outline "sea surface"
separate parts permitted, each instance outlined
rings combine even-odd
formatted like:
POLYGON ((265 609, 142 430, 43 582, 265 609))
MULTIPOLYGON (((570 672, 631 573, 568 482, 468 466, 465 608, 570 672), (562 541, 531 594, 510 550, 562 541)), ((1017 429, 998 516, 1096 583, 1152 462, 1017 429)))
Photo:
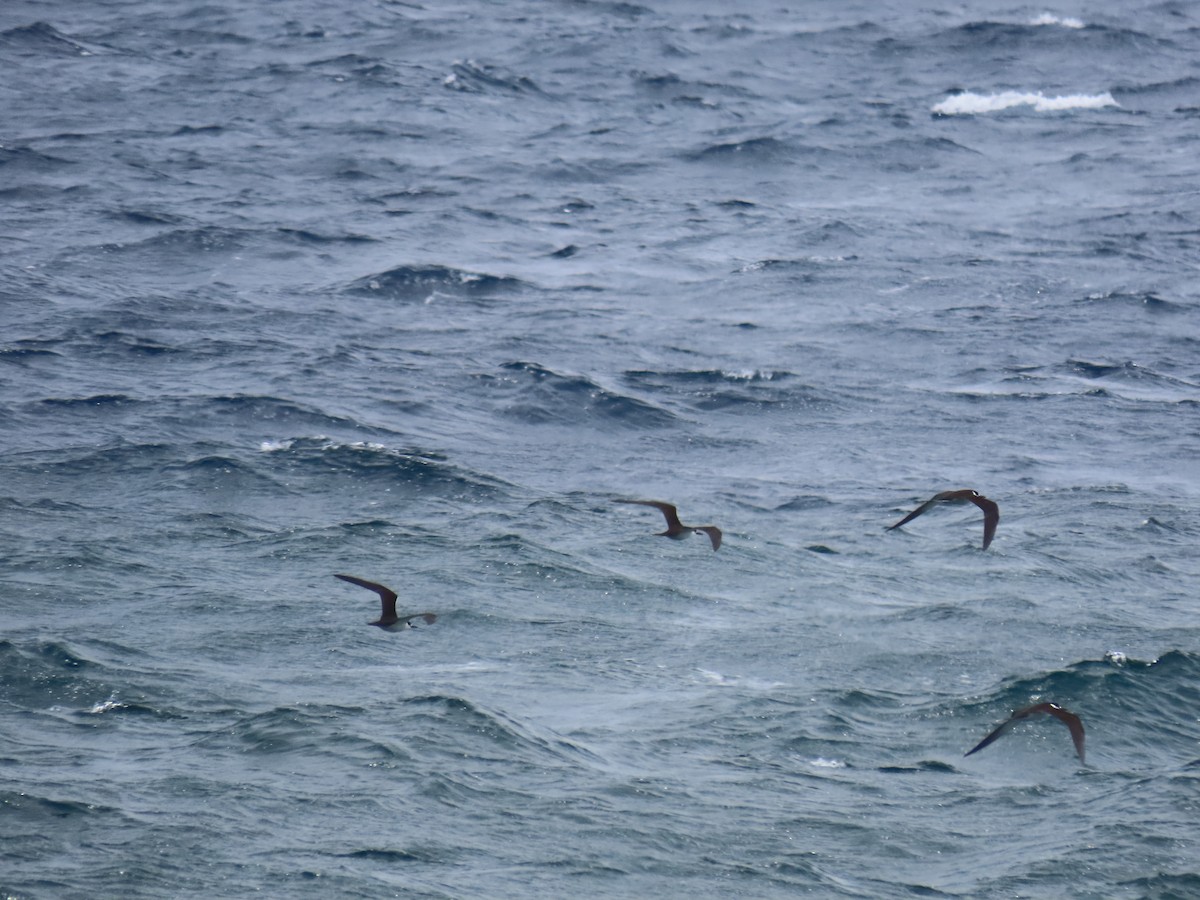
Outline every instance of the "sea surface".
POLYGON ((526 0, 212 2, 3 0, 0 20, 0 897, 51 898, 1200 898, 1200 6, 1190 2, 998 3, 526 0), (1053 718, 1022 723, 978 755, 963 755, 1014 710, 1047 701, 1074 711, 1086 725, 1086 764, 1053 718), (999 503, 1000 529, 986 552, 975 506, 937 508, 896 531, 887 527, 938 492, 971 487, 999 503), (437 623, 395 633, 369 627, 380 601, 335 572, 389 584, 405 613, 436 612, 437 623), (663 516, 614 499, 670 500, 686 523, 719 525, 725 543, 657 538, 663 516))

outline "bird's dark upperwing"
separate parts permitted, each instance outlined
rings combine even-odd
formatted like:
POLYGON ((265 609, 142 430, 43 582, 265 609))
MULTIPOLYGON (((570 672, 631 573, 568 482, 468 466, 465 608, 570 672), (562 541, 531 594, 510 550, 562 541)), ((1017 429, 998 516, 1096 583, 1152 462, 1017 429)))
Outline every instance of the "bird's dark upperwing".
POLYGON ((345 574, 335 574, 334 577, 355 585, 371 590, 378 594, 382 602, 382 613, 381 620, 385 621, 389 619, 394 621, 396 616, 396 610, 397 594, 386 586, 345 574))
POLYGON ((709 536, 714 552, 720 548, 722 541, 722 533, 720 529, 715 526, 701 526, 694 529, 698 532, 703 532, 709 536))
POLYGON ((1019 719, 1015 713, 1012 717, 997 727, 975 746, 963 756, 969 756, 983 749, 996 740, 1012 727, 1019 719))
POLYGON ((1085 733, 1081 718, 1056 704, 1047 702, 1031 706, 1014 712, 1010 718, 990 733, 964 756, 968 756, 986 747, 1010 729, 1015 723, 1024 719, 1044 714, 1050 715, 1067 725, 1076 751, 1081 763, 1085 763, 1085 733))
POLYGON ((982 549, 986 550, 992 541, 1000 518, 998 504, 984 496, 976 496, 969 499, 982 510, 984 517, 984 531, 982 549))
POLYGON ((683 528, 678 516, 677 509, 674 505, 662 501, 644 500, 635 500, 619 499, 614 501, 618 503, 650 506, 660 510, 664 515, 668 527, 668 531, 675 531, 683 528))
POLYGON ((906 524, 922 514, 939 501, 937 497, 922 504, 906 516, 901 520, 890 526, 888 531, 902 526, 906 524))

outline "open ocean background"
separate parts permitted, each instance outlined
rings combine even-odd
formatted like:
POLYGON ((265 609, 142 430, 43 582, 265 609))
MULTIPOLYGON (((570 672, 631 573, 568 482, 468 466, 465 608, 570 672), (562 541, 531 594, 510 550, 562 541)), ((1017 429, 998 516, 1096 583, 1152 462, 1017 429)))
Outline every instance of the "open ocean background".
POLYGON ((247 3, 4 0, 0 21, 0 895, 7 898, 326 897, 1198 898, 1200 886, 1200 7, 1191 2, 943 3, 486 0, 247 3), (1089 732, 1085 767, 1054 720, 1029 723, 968 760, 962 755, 1014 709, 1045 700, 1076 711, 1089 732), (936 510, 896 532, 885 528, 938 490, 974 488, 999 502, 1003 519, 987 553, 975 508, 936 510), (440 613, 436 625, 396 634, 370 628, 378 598, 330 577, 340 571, 393 585, 407 610, 440 613), (686 521, 723 527, 725 546, 661 540, 659 513, 612 499, 670 499, 686 521))

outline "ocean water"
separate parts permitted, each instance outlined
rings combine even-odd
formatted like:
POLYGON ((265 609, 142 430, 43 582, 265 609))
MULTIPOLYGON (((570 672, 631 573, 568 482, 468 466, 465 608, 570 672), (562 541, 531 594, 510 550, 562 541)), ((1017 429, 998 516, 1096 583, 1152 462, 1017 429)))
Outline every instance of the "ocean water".
POLYGON ((1045 5, 552 0, 261 4, 8 0, 0 8, 0 734, 0 895, 13 898, 178 897, 1192 898, 1200 896, 1200 138, 1200 9, 1183 1, 1045 5), (1024 723, 976 756, 962 756, 1014 709, 1049 700, 1076 712, 1087 727, 1086 766, 1057 721, 1024 723), (886 528, 939 490, 975 488, 1000 504, 1000 529, 985 553, 975 507, 937 509, 894 532, 886 528), (405 612, 435 611, 436 624, 394 634, 371 628, 378 598, 331 576, 340 571, 393 586, 405 612), (687 522, 720 525, 725 544, 659 539, 662 516, 618 498, 669 499, 687 522))

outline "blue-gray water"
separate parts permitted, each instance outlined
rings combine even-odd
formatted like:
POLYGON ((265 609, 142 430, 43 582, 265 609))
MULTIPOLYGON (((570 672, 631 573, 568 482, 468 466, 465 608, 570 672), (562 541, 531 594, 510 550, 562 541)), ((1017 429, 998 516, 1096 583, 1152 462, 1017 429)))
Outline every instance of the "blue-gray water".
POLYGON ((1194 898, 1200 895, 1200 466, 1200 10, 1192 3, 1005 4, 585 2, 162 3, 5 1, 0 18, 0 894, 17 898, 182 897, 1194 898), (1086 767, 1053 719, 1023 725, 976 756, 962 755, 1013 709, 1046 700, 1076 711, 1088 728, 1086 767), (922 500, 949 488, 975 488, 999 502, 1003 520, 987 553, 975 508, 935 510, 896 532, 884 529, 922 500), (330 577, 341 571, 393 585, 405 610, 440 613, 437 624, 398 634, 371 628, 376 596, 330 577), (658 539, 659 513, 612 499, 671 499, 688 522, 722 526, 726 544, 658 539))

